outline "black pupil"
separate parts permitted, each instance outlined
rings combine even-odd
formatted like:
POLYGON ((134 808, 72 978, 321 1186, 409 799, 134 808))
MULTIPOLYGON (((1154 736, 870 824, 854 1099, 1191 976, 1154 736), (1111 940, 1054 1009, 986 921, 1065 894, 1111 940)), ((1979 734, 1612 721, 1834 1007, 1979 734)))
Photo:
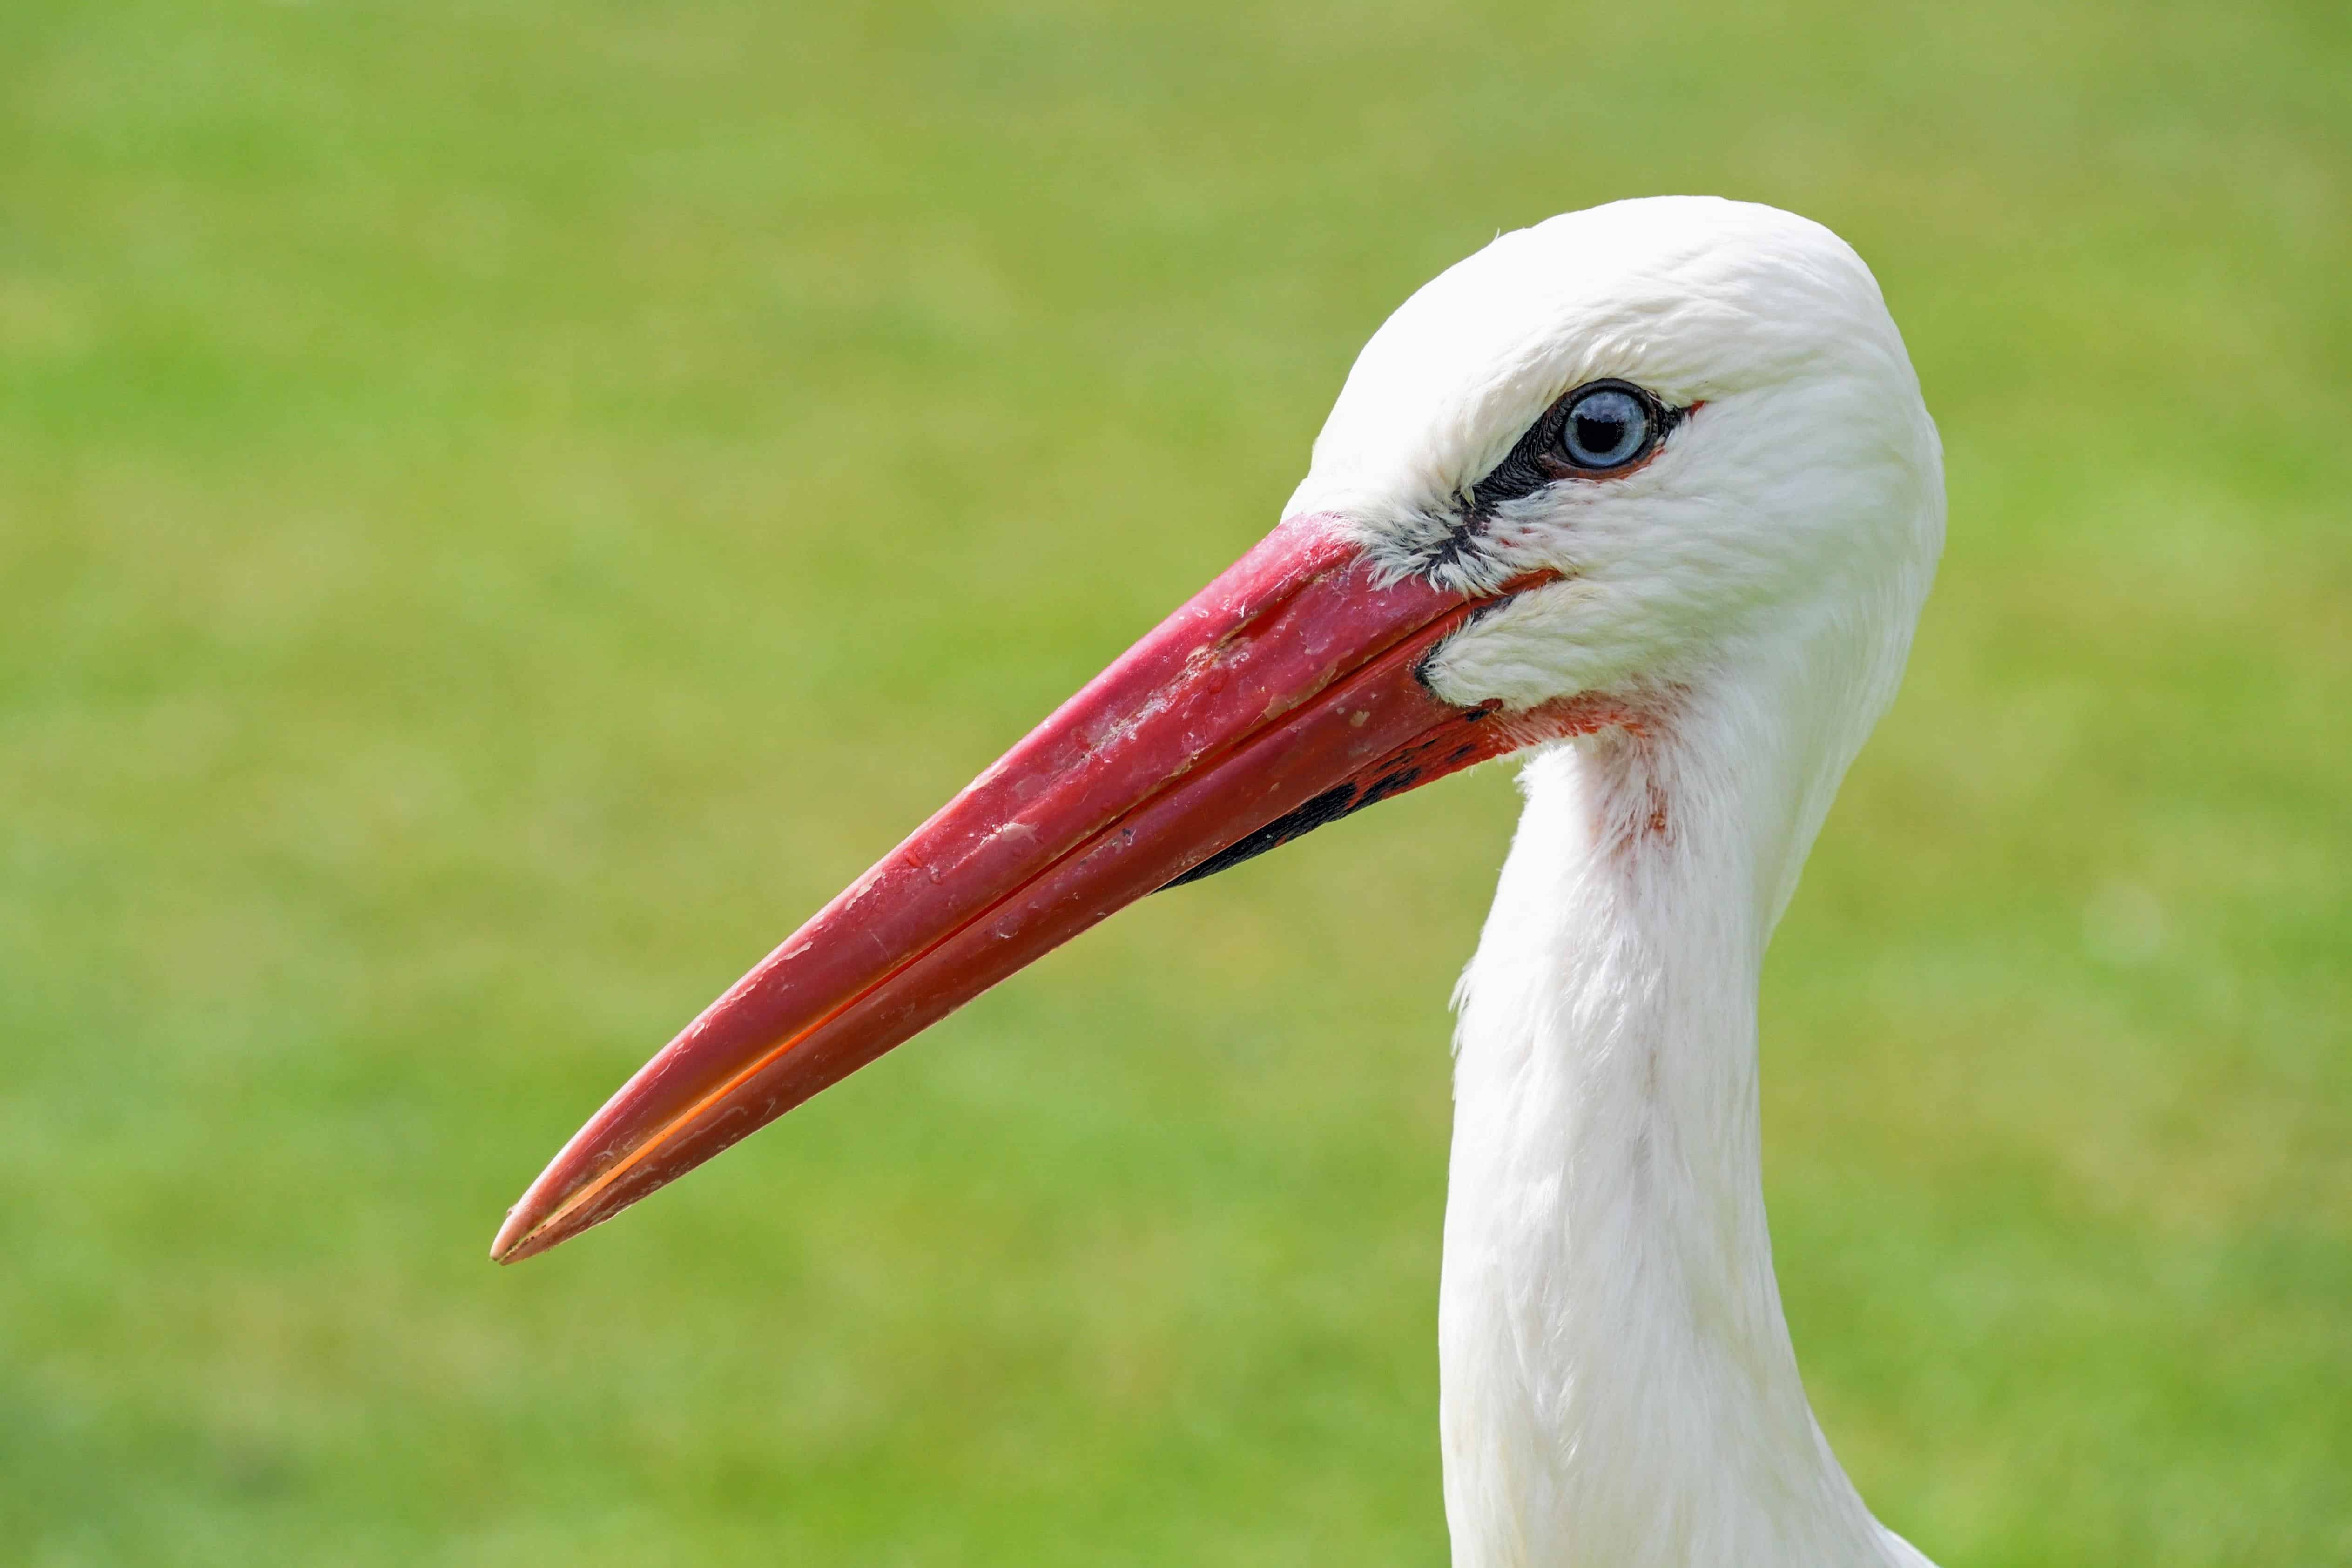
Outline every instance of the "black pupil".
POLYGON ((1571 459, 1586 467, 1608 467, 1630 460, 1641 444, 1645 422, 1640 405, 1624 392, 1611 390, 1594 393, 1579 401, 1570 410, 1565 445, 1571 459))

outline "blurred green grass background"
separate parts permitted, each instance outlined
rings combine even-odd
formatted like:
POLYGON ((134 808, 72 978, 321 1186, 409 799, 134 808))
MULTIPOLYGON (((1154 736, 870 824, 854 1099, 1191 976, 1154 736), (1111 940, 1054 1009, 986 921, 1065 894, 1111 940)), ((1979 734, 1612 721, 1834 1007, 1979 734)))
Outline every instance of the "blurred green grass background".
POLYGON ((1949 444, 1952 540, 1902 699, 1852 778, 1770 962, 1766 1023, 1767 1163, 1781 1276, 1808 1383, 1832 1441, 1881 1515, 1948 1564, 2352 1563, 2352 14, 2338 5, 1334 5, 151 3, 0 7, 0 1556, 37 1564, 1439 1563, 1433 1296, 1447 1123, 1446 988, 1471 946, 1515 804, 1503 768, 1426 791, 1112 923, 610 1229, 511 1272, 483 1260, 498 1215, 580 1119, 683 1019, 1083 678, 1274 520, 1355 348, 1406 292, 1501 229, 1622 194, 1703 190, 1787 204, 1838 227, 1879 270, 1949 444))

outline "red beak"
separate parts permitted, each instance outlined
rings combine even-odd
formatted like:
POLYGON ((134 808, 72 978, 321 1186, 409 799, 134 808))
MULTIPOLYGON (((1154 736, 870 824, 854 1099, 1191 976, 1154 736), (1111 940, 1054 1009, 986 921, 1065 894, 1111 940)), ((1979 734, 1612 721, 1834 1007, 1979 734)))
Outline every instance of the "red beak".
POLYGON ((1328 519, 1291 518, 1134 646, 719 998, 646 1065, 570 1141, 511 1209, 491 1249, 500 1262, 532 1256, 609 1218, 823 1090, 1121 907, 1155 890, 1221 869, 1341 815, 1576 724, 1445 704, 1416 678, 1427 653, 1484 607, 1544 580, 1523 580, 1482 601, 1441 590, 1414 576, 1380 587, 1370 564, 1328 519))

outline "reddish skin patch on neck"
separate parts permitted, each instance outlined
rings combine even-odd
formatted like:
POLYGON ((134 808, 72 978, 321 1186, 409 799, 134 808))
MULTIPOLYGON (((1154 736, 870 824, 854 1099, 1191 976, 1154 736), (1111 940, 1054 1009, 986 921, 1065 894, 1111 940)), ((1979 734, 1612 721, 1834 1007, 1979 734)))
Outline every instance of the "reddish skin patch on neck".
MULTIPOLYGON (((1552 739, 1613 730, 1626 736, 1632 751, 1644 758, 1654 755, 1675 694, 1671 690, 1637 700, 1608 694, 1590 694, 1542 705, 1525 715, 1540 727, 1536 739, 1552 739)), ((1664 846, 1674 841, 1671 798, 1648 766, 1638 765, 1643 800, 1640 809, 1612 812, 1596 825, 1596 837, 1622 853, 1647 845, 1664 846)))

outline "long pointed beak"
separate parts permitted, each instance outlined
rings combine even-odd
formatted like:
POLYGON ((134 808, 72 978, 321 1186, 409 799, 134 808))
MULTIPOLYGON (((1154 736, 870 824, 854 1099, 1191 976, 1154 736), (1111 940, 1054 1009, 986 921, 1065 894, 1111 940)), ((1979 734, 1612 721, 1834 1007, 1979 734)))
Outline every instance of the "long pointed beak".
POLYGON ((1369 562, 1328 518, 1291 518, 1129 650, 720 997, 632 1078, 564 1146, 509 1212, 491 1251, 500 1262, 528 1258, 606 1219, 855 1071, 1127 904, 1168 884, 1203 875, 1360 807, 1503 752, 1531 739, 1528 720, 1442 702, 1416 676, 1428 652, 1480 610, 1536 580, 1478 601, 1412 578, 1381 586, 1369 562))

